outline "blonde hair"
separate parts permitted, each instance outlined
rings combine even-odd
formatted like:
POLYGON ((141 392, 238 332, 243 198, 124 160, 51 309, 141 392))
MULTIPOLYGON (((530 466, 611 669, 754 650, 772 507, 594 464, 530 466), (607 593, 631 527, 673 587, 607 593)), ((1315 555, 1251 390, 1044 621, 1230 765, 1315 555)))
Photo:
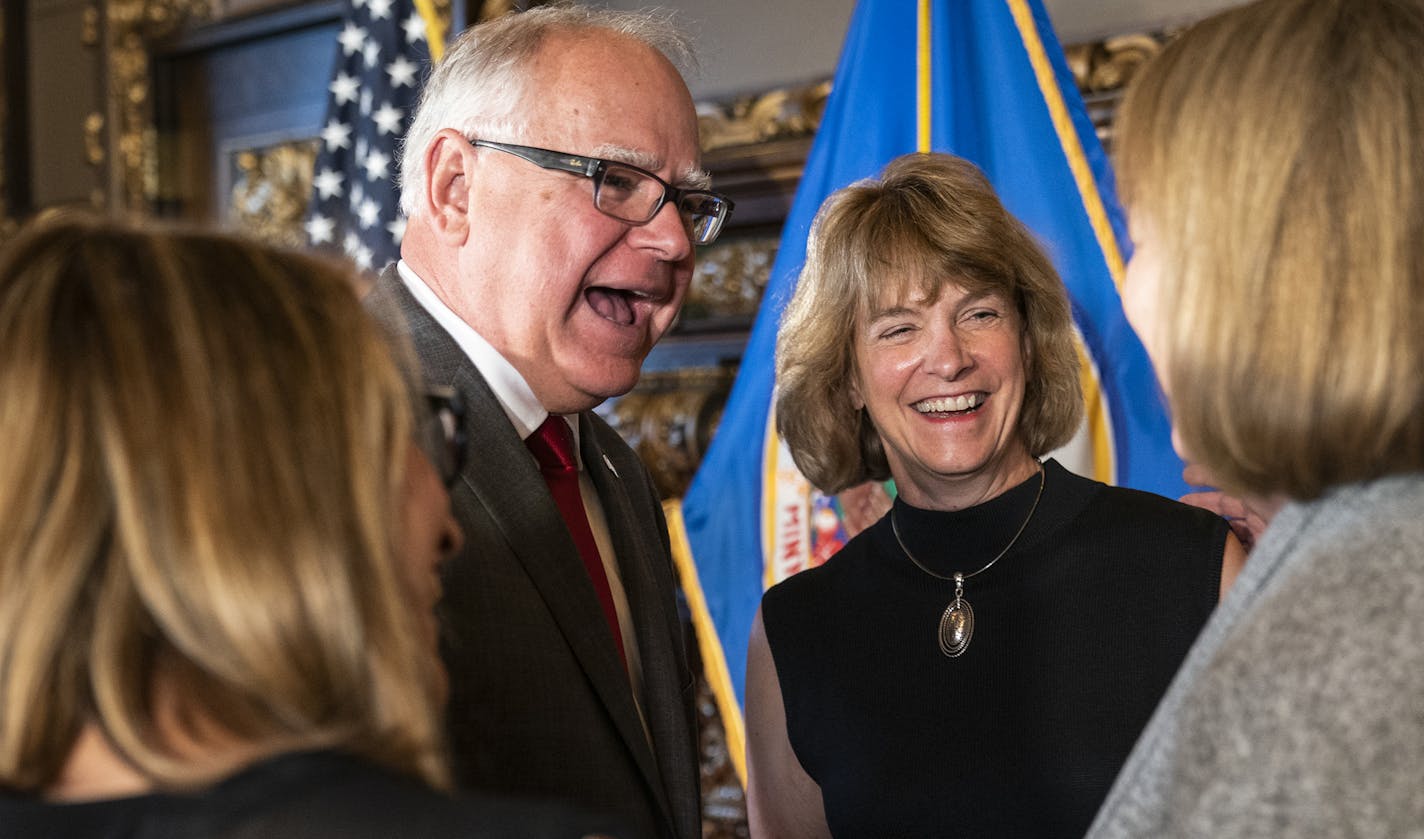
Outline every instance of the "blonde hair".
POLYGON ((211 233, 147 230, 63 218, 24 231, 0 258, 0 458, 0 785, 36 791, 53 782, 81 727, 94 723, 131 764, 159 784, 192 783, 192 763, 174 754, 154 722, 155 677, 171 679, 203 720, 260 749, 340 748, 441 785, 448 779, 440 744, 437 664, 421 640, 392 547, 400 489, 412 436, 411 394, 382 333, 361 308, 346 267, 211 233))
POLYGON ((857 375, 853 349, 857 328, 887 288, 903 297, 913 286, 933 301, 949 283, 975 293, 996 292, 1015 305, 1020 319, 1027 386, 1017 432, 1032 455, 1039 456, 1065 443, 1079 426, 1083 409, 1070 308, 1065 290, 1054 268, 1029 231, 1005 209, 980 171, 970 162, 946 154, 913 154, 892 160, 878 180, 865 180, 834 193, 820 209, 811 229, 805 266, 782 320, 777 347, 777 429, 810 483, 827 492, 891 476, 881 441, 866 410, 855 408, 851 392, 857 375))
POLYGON ((1223 484, 1237 491, 1311 499, 1333 485, 1424 468, 1424 149, 1424 6, 1414 0, 1266 0, 1220 14, 1189 30, 1144 70, 1126 97, 1119 120, 1117 161, 1123 193, 1134 223, 1160 247, 1162 305, 1171 308, 1156 340, 1176 430, 1189 456, 1205 464, 1223 484))

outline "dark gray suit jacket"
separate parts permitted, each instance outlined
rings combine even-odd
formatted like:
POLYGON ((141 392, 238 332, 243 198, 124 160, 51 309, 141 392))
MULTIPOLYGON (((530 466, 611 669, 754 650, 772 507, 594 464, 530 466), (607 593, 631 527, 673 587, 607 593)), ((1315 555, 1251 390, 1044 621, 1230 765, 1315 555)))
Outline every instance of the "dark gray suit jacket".
POLYGON ((651 740, 645 734, 613 637, 572 539, 534 461, 481 375, 448 333, 412 296, 391 264, 366 299, 368 309, 396 332, 409 334, 429 383, 454 387, 465 401, 470 453, 452 495, 453 510, 466 536, 464 551, 446 565, 441 648, 450 677, 448 728, 458 781, 472 789, 562 798, 590 811, 611 814, 646 835, 692 839, 701 833, 693 690, 675 598, 667 531, 656 489, 635 454, 603 420, 589 411, 579 415, 581 455, 605 512, 640 651, 644 685, 641 699, 651 740))

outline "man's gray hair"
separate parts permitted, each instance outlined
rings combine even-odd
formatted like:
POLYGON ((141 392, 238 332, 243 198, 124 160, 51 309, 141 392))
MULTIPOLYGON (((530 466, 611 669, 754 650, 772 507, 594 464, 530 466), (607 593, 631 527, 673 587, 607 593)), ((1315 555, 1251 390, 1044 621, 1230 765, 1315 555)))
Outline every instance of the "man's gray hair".
POLYGON ((401 209, 408 216, 415 214, 425 196, 425 152, 439 130, 449 127, 469 136, 517 142, 527 130, 524 97, 528 75, 524 69, 550 35, 602 30, 633 38, 660 52, 683 74, 693 69, 696 61, 690 38, 674 24, 668 11, 622 11, 561 4, 508 14, 468 29, 458 37, 427 78, 416 113, 403 142, 400 161, 401 209))

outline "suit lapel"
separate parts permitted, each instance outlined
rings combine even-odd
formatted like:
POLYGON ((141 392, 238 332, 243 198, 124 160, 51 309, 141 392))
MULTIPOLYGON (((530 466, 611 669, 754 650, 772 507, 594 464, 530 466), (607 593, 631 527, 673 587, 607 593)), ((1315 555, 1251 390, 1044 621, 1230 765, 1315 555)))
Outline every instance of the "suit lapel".
POLYGON ((618 559, 619 571, 632 616, 643 668, 643 703, 658 765, 648 779, 659 793, 659 802, 668 812, 670 791, 663 782, 674 783, 686 762, 687 745, 692 737, 680 687, 681 657, 673 645, 682 634, 667 593, 672 591, 671 571, 661 553, 653 550, 658 543, 657 524, 645 513, 641 517, 624 480, 639 480, 641 465, 629 462, 618 468, 604 449, 591 419, 581 415, 581 447, 586 469, 598 492, 618 559), (667 580, 658 580, 659 569, 666 569, 667 580))
POLYGON ((534 461, 485 384, 471 366, 458 377, 455 385, 463 391, 484 392, 474 400, 472 415, 486 445, 481 455, 462 476, 501 531, 507 546, 522 563, 541 595, 635 756, 651 759, 625 672, 601 606, 574 543, 534 461))
MULTIPOLYGON (((576 656, 665 814, 668 810, 666 794, 606 618, 573 541, 533 459, 482 376, 450 336, 406 289, 392 265, 382 274, 367 303, 381 317, 388 317, 380 309, 397 309, 420 355, 428 379, 457 388, 466 402, 473 450, 460 476, 501 532, 506 548, 520 561, 576 656)), ((655 599, 646 596, 637 569, 645 564, 637 552, 645 548, 629 533, 637 527, 626 490, 600 473, 605 469, 601 449, 587 461, 599 489, 622 573, 640 581, 627 590, 641 651, 658 645, 657 635, 640 616, 655 599)), ((594 437, 584 417, 583 439, 594 437)), ((657 604, 657 625, 663 625, 662 604, 657 604)), ((661 659, 649 661, 645 654, 645 671, 661 659)))

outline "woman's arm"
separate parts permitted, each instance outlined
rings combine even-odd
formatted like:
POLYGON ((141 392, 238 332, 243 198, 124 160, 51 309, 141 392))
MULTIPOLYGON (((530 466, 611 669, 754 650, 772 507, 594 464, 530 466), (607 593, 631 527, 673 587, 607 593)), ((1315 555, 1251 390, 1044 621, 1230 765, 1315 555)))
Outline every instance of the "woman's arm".
POLYGON ((747 750, 747 799, 750 833, 758 839, 778 839, 785 837, 830 837, 820 789, 802 767, 789 742, 780 683, 766 637, 761 613, 758 609, 751 632, 748 656, 746 696, 747 750))
POLYGON ((1219 600, 1224 599, 1230 587, 1240 572, 1246 561, 1247 557, 1246 550, 1233 532, 1228 532, 1225 545, 1222 564, 1219 600))

